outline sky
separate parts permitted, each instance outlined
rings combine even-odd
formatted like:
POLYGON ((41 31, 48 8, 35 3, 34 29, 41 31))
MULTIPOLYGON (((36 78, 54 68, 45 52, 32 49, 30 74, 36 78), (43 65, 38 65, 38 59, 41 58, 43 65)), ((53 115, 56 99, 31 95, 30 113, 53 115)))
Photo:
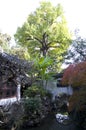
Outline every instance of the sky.
MULTIPOLYGON (((32 12, 39 6, 39 2, 43 0, 0 0, 0 31, 3 33, 7 33, 12 36, 15 34, 18 26, 22 26, 22 25, 26 20, 28 15, 32 12)), ((85 16, 86 8, 86 0, 48 0, 49 1, 53 3, 51 4, 58 5, 56 4, 61 3, 61 6, 62 4, 64 10, 64 14, 67 20, 69 29, 72 31, 73 31, 77 28, 80 29, 80 35, 84 36, 85 38, 86 36, 86 14, 85 16)), ((46 0, 44 0, 46 1, 48 1, 46 0)))

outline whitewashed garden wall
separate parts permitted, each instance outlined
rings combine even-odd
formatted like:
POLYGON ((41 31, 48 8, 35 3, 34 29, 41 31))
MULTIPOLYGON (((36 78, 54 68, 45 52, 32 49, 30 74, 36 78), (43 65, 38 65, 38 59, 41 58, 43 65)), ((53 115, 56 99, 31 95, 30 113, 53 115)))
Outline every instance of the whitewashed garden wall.
POLYGON ((64 94, 72 95, 73 94, 73 90, 71 86, 65 87, 57 87, 57 81, 48 81, 47 84, 45 80, 44 82, 44 88, 49 91, 49 92, 53 94, 53 101, 55 98, 55 96, 59 96, 59 94, 66 93, 64 94))

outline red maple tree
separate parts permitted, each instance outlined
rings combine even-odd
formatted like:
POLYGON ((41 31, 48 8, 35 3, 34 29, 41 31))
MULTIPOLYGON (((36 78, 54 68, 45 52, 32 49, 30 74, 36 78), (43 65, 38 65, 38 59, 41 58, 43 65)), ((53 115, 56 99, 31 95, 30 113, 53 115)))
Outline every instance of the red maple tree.
POLYGON ((73 64, 68 67, 64 72, 62 80, 62 84, 65 85, 71 85, 73 87, 81 87, 86 86, 86 61, 82 62, 81 62, 77 64, 73 64))
POLYGON ((69 104, 68 109, 69 113, 72 113, 72 116, 74 120, 78 123, 82 125, 82 127, 86 126, 86 61, 85 61, 75 64, 70 65, 64 72, 62 80, 62 84, 65 85, 70 85, 72 86, 74 90, 73 95, 70 96, 69 100, 69 104), (74 91, 77 90, 76 87, 77 89, 78 87, 78 91, 74 91))

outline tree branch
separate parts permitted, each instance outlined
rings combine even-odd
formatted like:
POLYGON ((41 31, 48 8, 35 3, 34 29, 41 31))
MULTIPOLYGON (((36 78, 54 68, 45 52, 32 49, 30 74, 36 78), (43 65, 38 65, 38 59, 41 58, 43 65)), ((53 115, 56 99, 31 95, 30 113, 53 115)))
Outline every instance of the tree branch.
POLYGON ((25 40, 35 40, 42 44, 43 43, 39 38, 35 37, 31 38, 32 37, 29 37, 25 40))

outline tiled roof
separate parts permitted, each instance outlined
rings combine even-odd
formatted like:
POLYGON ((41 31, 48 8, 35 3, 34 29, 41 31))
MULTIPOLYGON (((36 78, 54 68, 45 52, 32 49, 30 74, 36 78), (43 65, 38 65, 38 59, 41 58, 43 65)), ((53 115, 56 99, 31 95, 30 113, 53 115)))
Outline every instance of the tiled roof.
POLYGON ((23 83, 21 82, 25 83, 24 82, 26 83, 25 78, 27 80, 28 79, 27 83, 29 80, 28 76, 29 70, 30 70, 32 66, 32 62, 29 62, 25 60, 21 59, 19 59, 16 55, 12 55, 5 53, 0 52, 0 77, 3 78, 3 76, 5 80, 8 80, 9 78, 13 78, 16 80, 14 81, 18 81, 15 79, 19 79, 20 82, 23 83))

